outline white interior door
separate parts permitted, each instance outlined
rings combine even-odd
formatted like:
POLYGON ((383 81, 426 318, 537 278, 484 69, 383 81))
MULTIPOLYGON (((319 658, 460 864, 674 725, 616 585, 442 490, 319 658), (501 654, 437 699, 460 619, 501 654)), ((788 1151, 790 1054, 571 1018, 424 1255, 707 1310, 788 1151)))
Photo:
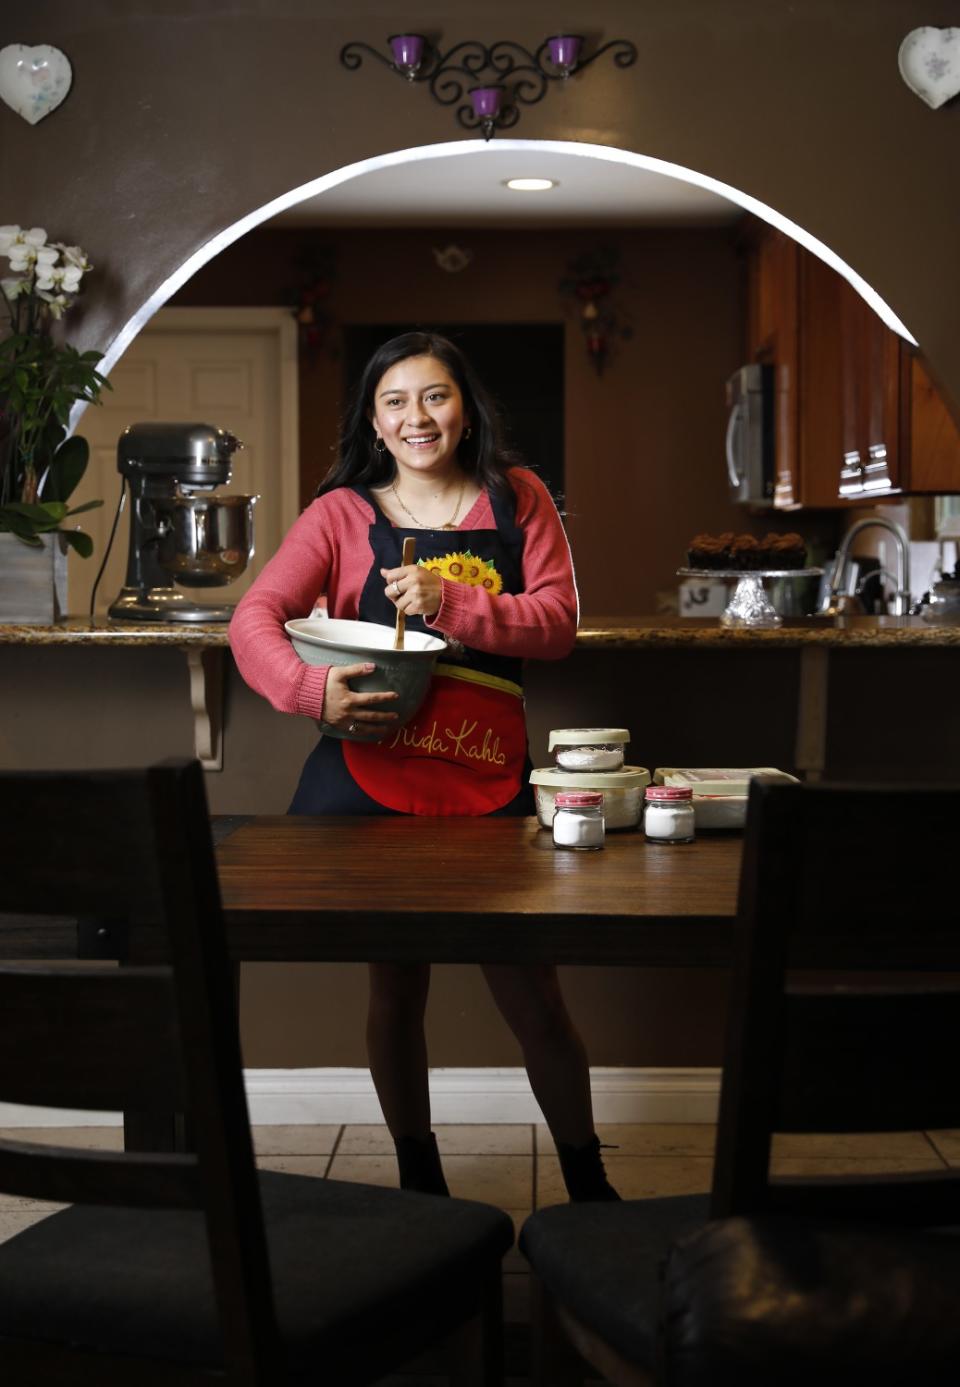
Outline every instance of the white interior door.
MULTIPOLYGON (((113 389, 102 393, 103 405, 86 409, 77 431, 89 440, 91 456, 88 470, 72 502, 101 498, 105 505, 77 519, 94 541, 94 554, 88 561, 71 554, 69 568, 69 612, 87 614, 91 590, 105 551, 121 491, 116 459, 117 439, 128 424, 151 421, 202 422, 231 431, 245 446, 233 456, 232 479, 221 493, 258 495, 254 516, 255 553, 242 577, 225 587, 189 590, 191 601, 212 604, 235 603, 276 547, 298 511, 298 467, 296 443, 296 337, 291 315, 283 310, 161 309, 116 364, 110 378, 113 389)), ((129 526, 129 502, 123 511, 97 595, 96 610, 102 615, 118 595, 126 573, 129 526)))

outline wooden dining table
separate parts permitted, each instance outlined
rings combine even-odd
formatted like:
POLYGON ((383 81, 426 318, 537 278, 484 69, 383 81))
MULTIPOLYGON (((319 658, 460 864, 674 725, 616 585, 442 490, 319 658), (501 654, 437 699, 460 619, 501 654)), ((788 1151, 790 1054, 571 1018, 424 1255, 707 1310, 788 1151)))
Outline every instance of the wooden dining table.
MULTIPOLYGON (((437 962, 534 962, 692 967, 729 965, 743 840, 738 833, 704 834, 691 844, 650 844, 635 830, 610 832, 601 851, 555 849, 551 835, 532 818, 217 816, 212 823, 229 953, 234 962, 425 960, 437 962)), ((0 959, 117 958, 146 962, 166 954, 163 942, 150 928, 128 932, 115 922, 0 916, 0 959)))
POLYGON ((296 961, 431 960, 437 962, 525 962, 675 966, 728 966, 743 841, 739 833, 716 833, 687 844, 648 843, 638 831, 608 832, 602 851, 576 851, 554 848, 552 835, 531 818, 327 817, 278 816, 219 821, 217 861, 231 955, 241 961, 296 961))
MULTIPOLYGON (((742 842, 739 834, 703 835, 690 844, 649 844, 638 831, 610 832, 601 851, 555 849, 551 834, 531 818, 221 816, 211 820, 229 953, 238 975, 242 962, 358 961, 537 962, 693 967, 730 965, 742 842)), ((0 959, 118 959, 146 963, 166 957, 166 941, 155 927, 118 922, 0 916, 0 959)), ((191 1135, 180 1114, 126 1113, 125 1143, 129 1150, 190 1149, 191 1135)))

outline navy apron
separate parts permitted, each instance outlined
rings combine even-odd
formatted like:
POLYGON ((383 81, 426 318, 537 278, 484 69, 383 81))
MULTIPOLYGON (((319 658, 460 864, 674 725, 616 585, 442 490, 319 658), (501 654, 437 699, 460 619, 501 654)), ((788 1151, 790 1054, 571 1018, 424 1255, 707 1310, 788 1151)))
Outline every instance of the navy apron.
MULTIPOLYGON (((438 661, 425 702, 407 725, 389 730, 381 742, 353 742, 325 736, 306 760, 289 814, 528 815, 536 811, 530 787, 520 659, 481 652, 453 640, 438 661)), ((416 559, 454 581, 473 581, 496 593, 522 593, 523 534, 516 524, 516 498, 511 488, 506 494, 489 493, 496 529, 423 530, 394 527, 365 486, 351 488, 374 509, 374 519, 368 532, 372 561, 359 602, 359 619, 393 627, 397 611, 385 594, 381 569, 401 567, 403 539, 410 534, 416 541, 416 559)), ((407 629, 442 635, 427 628, 421 616, 407 616, 407 629)))

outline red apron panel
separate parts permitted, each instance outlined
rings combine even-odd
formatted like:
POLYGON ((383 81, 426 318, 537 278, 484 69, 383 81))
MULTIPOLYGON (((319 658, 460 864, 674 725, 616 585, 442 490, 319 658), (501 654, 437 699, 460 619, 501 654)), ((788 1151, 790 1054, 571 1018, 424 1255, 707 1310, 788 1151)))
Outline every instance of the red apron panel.
POLYGON ((353 779, 375 801, 400 813, 446 816, 484 815, 506 806, 515 796, 522 780, 526 751, 526 732, 522 698, 513 693, 462 677, 435 675, 426 699, 414 718, 382 743, 342 742, 344 761, 353 779))

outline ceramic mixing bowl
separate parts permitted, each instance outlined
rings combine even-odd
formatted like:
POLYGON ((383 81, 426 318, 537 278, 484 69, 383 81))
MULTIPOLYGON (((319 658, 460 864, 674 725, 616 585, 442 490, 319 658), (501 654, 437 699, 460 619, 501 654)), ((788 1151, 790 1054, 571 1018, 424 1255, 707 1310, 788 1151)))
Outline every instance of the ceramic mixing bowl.
MULTIPOLYGON (((375 663, 374 672, 351 679, 351 687, 362 692, 395 691, 399 699, 388 707, 397 713, 400 726, 409 721, 418 710, 426 694, 437 658, 447 647, 443 639, 415 631, 406 631, 403 650, 394 650, 394 627, 353 620, 312 617, 288 621, 285 626, 298 655, 305 663, 318 666, 349 665, 365 662, 375 663)), ((361 733, 352 735, 320 723, 321 730, 327 735, 346 740, 370 740, 361 733)))

